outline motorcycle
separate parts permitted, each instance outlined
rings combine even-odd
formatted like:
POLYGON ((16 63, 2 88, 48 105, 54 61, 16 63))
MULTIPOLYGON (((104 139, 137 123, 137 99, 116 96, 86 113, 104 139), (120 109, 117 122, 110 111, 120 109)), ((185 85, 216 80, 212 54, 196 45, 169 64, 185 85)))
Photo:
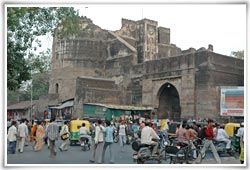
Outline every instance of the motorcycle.
POLYGON ((226 143, 222 141, 219 141, 213 140, 213 143, 219 155, 219 156, 224 155, 234 156, 236 152, 234 147, 232 146, 234 145, 231 145, 231 149, 228 151, 226 148, 226 143))
POLYGON ((131 144, 129 143, 132 143, 133 136, 131 135, 126 135, 126 144, 129 145, 131 144))
POLYGON ((113 137, 114 143, 117 143, 119 140, 119 136, 117 131, 116 128, 113 132, 113 137))
POLYGON ((82 148, 83 151, 90 150, 90 148, 89 139, 86 137, 80 137, 80 144, 82 148))
POLYGON ((160 154, 156 155, 157 156, 152 155, 152 153, 153 147, 149 145, 145 144, 141 144, 140 140, 139 139, 135 141, 132 144, 132 149, 136 152, 134 152, 132 157, 135 163, 136 161, 138 165, 139 164, 143 164, 147 161, 150 160, 154 160, 158 162, 159 163, 161 163, 161 158, 162 158, 160 154))
POLYGON ((170 142, 166 134, 167 133, 161 132, 157 135, 160 137, 160 148, 162 149, 166 147, 168 145, 170 145, 170 142))

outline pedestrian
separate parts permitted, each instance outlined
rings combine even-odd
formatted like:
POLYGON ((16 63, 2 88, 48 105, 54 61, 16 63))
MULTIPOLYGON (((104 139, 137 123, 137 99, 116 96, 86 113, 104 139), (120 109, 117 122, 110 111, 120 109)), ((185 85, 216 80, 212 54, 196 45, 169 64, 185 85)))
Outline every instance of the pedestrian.
MULTIPOLYGON (((48 123, 47 121, 47 124, 45 126, 45 133, 47 133, 47 129, 50 122, 51 124, 52 120, 50 119, 48 123)), ((49 140, 47 135, 45 135, 45 139, 46 141, 45 144, 46 142, 49 150, 49 140)))
MULTIPOLYGON (((33 119, 31 122, 31 129, 30 142, 31 142, 35 141, 36 131, 37 125, 35 121, 33 119)), ((35 144, 34 143, 34 145, 35 145, 35 144)))
POLYGON ((214 145, 212 139, 213 141, 214 136, 213 127, 213 121, 212 119, 208 119, 208 124, 205 130, 205 142, 203 147, 201 151, 201 155, 203 155, 206 151, 207 149, 211 148, 213 155, 215 159, 218 164, 221 164, 221 160, 214 145))
POLYGON ((109 149, 109 153, 110 159, 109 163, 113 164, 114 162, 113 144, 113 132, 114 130, 112 126, 111 125, 110 121, 107 121, 106 123, 107 127, 105 128, 104 129, 105 137, 105 141, 103 149, 103 153, 102 157, 104 162, 105 160, 105 153, 108 146, 109 149))
POLYGON ((137 122, 135 120, 134 123, 132 126, 134 138, 137 139, 138 137, 139 126, 137 122))
POLYGON ((97 151, 98 156, 97 157, 97 163, 99 164, 103 163, 102 152, 103 152, 104 140, 104 135, 103 131, 104 127, 103 127, 101 119, 100 121, 99 119, 95 128, 95 136, 94 141, 95 143, 93 149, 92 159, 90 159, 90 162, 94 163, 95 161, 95 157, 97 151))
POLYGON ((118 131, 120 144, 121 150, 121 152, 124 152, 124 146, 126 143, 126 127, 123 120, 122 122, 121 120, 121 124, 119 126, 118 131))
POLYGON ((49 140, 50 156, 52 158, 54 158, 55 157, 57 153, 55 143, 58 139, 59 134, 58 130, 59 132, 58 126, 55 120, 55 118, 52 118, 51 123, 49 123, 46 133, 46 137, 47 136, 49 140))
POLYGON ((241 164, 244 164, 244 122, 241 122, 240 127, 237 132, 236 136, 240 138, 240 150, 239 148, 240 152, 239 150, 240 154, 240 160, 241 164))
MULTIPOLYGON (((60 132, 60 136, 67 134, 69 134, 69 129, 67 123, 69 122, 65 121, 64 120, 64 125, 62 127, 60 132)), ((62 153, 62 151, 67 151, 68 149, 67 144, 68 138, 64 139, 62 139, 62 143, 60 147, 59 148, 59 149, 62 153)))
POLYGON ((24 146, 28 146, 29 138, 29 121, 26 119, 25 118, 26 122, 25 123, 28 129, 28 134, 25 139, 25 143, 24 146))
POLYGON ((43 145, 43 141, 45 134, 44 129, 42 125, 42 123, 43 122, 39 121, 37 123, 36 138, 35 136, 36 143, 34 147, 34 151, 41 151, 43 145))
POLYGON ((12 154, 15 154, 16 150, 17 133, 16 122, 17 121, 13 121, 12 120, 11 125, 8 129, 8 133, 7 138, 9 142, 8 152, 12 154))
POLYGON ((18 151, 21 153, 23 153, 24 146, 26 137, 28 136, 28 128, 26 124, 26 120, 24 118, 23 120, 22 118, 21 123, 18 127, 18 132, 19 142, 19 146, 18 151))

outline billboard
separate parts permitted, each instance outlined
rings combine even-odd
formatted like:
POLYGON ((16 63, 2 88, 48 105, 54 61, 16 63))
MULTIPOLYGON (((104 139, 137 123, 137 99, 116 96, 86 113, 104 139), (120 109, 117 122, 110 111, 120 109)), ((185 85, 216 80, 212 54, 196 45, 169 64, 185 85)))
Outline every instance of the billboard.
POLYGON ((222 86, 221 89, 221 94, 220 111, 220 115, 223 116, 244 116, 244 87, 242 86, 222 86))

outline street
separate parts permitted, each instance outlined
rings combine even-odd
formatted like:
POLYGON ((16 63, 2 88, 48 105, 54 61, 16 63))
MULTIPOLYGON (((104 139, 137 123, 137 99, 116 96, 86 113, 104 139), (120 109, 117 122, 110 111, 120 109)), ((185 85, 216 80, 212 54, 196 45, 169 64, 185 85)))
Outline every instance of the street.
MULTIPOLYGON (((34 152, 32 149, 32 145, 30 142, 29 145, 24 147, 24 152, 22 153, 17 152, 16 154, 8 154, 7 157, 7 163, 8 165, 13 164, 94 164, 89 162, 90 159, 92 155, 92 149, 87 151, 82 151, 80 145, 70 146, 68 144, 68 151, 64 151, 62 152, 57 148, 61 145, 61 140, 59 140, 56 144, 57 150, 57 154, 55 158, 50 158, 49 156, 50 152, 47 146, 45 144, 43 147, 41 151, 39 152, 34 152)), ((125 152, 121 152, 120 149, 119 143, 114 143, 115 164, 136 164, 136 162, 133 162, 132 155, 133 151, 131 147, 131 145, 125 145, 125 152)), ((239 164, 240 166, 240 162, 238 158, 230 157, 221 157, 222 163, 223 164, 239 164)), ((208 150, 206 157, 203 159, 202 164, 216 164, 215 160, 214 160, 212 155, 208 150)), ((109 159, 109 153, 107 149, 106 151, 104 163, 108 165, 109 159)), ((147 162, 150 163, 156 163, 154 162, 147 162)), ((164 161, 161 163, 164 164, 164 161)))

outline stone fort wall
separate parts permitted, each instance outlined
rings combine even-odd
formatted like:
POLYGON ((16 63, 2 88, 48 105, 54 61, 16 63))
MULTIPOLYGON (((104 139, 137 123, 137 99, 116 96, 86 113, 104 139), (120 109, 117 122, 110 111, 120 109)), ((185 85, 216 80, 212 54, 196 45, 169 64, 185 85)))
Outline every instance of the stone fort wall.
MULTIPOLYGON (((159 108, 159 90, 167 83, 173 85, 178 93, 180 101, 180 114, 181 118, 200 117, 218 117, 219 105, 219 86, 240 86, 244 85, 244 61, 214 53, 211 49, 211 45, 208 49, 202 48, 198 50, 191 48, 187 50, 182 50, 170 42, 170 28, 159 27, 156 21, 145 19, 138 21, 133 21, 125 19, 122 20, 122 28, 114 32, 102 29, 94 24, 91 20, 82 17, 82 32, 77 36, 61 40, 54 38, 53 47, 52 70, 50 81, 49 93, 52 94, 58 93, 58 101, 64 101, 70 98, 74 98, 75 102, 74 109, 76 113, 80 113, 82 109, 83 103, 90 102, 118 104, 130 104, 140 106, 151 106, 155 108, 159 108)), ((161 118, 166 118, 166 113, 162 112, 157 114, 161 118)))

